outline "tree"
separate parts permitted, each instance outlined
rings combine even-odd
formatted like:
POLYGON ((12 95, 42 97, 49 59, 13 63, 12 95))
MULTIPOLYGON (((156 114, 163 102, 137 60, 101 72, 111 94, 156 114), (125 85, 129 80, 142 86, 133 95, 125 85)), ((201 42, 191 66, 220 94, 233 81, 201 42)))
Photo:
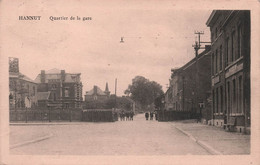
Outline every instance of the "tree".
POLYGON ((132 78, 132 84, 131 84, 127 87, 129 88, 125 90, 125 94, 129 94, 130 96, 133 100, 141 105, 143 109, 146 109, 148 105, 152 105, 157 97, 161 96, 163 93, 162 86, 156 82, 154 81, 150 81, 144 77, 140 76, 136 76, 133 80, 132 78))
POLYGON ((161 95, 155 99, 154 104, 155 104, 155 108, 158 109, 163 109, 164 103, 163 102, 164 98, 164 94, 161 95))

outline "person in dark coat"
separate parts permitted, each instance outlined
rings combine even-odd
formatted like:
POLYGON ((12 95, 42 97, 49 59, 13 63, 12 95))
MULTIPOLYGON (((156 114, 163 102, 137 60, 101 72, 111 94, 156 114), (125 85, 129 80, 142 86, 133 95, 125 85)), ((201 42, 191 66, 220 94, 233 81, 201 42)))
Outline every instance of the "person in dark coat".
POLYGON ((129 112, 126 112, 126 120, 129 120, 129 112))
POLYGON ((147 112, 146 111, 145 116, 145 117, 147 121, 149 117, 149 113, 147 112))
POLYGON ((130 113, 130 120, 134 120, 133 119, 134 114, 132 110, 130 113))

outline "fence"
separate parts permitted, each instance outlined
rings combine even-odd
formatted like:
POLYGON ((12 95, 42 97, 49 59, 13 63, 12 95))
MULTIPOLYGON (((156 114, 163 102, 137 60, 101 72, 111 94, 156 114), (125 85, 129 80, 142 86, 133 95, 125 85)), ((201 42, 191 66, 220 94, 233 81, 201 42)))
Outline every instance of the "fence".
POLYGON ((93 122, 113 122, 118 120, 118 114, 112 110, 110 109, 90 109, 86 110, 83 110, 82 117, 82 121, 93 122))
POLYGON ((109 110, 99 109, 84 110, 80 109, 20 109, 16 110, 10 110, 10 122, 17 122, 15 121, 21 122, 40 121, 44 122, 59 121, 78 121, 97 122, 113 122, 118 120, 118 114, 112 110, 110 108, 109 110))
POLYGON ((191 112, 187 112, 171 111, 158 111, 158 121, 167 121, 182 120, 194 118, 195 115, 190 113, 191 112))
POLYGON ((10 110, 10 122, 19 121, 23 121, 27 122, 32 121, 50 121, 48 122, 55 121, 81 121, 82 119, 82 110, 78 109, 57 109, 53 110, 43 109, 20 109, 18 110, 10 110))

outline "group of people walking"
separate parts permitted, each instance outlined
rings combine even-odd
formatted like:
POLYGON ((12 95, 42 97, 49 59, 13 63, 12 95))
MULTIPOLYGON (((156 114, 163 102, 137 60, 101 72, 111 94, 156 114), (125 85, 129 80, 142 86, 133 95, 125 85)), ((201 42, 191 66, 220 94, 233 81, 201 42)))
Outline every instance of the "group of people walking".
POLYGON ((122 111, 122 112, 119 113, 120 119, 122 121, 126 121, 130 120, 133 121, 134 112, 133 111, 127 112, 122 111))
POLYGON ((153 119, 155 115, 155 120, 157 120, 157 113, 155 112, 149 112, 151 113, 147 112, 146 111, 145 116, 146 120, 148 120, 150 116, 150 120, 154 120, 153 119))

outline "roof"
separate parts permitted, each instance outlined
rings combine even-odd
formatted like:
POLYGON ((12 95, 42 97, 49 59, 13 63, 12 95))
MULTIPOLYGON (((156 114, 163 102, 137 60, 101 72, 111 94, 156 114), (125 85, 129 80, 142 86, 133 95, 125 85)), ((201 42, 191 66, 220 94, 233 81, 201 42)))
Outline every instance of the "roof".
POLYGON ((98 86, 95 86, 94 86, 92 90, 91 88, 91 90, 86 92, 86 95, 89 96, 94 95, 95 91, 94 93, 94 88, 96 87, 97 89, 97 95, 108 95, 106 93, 101 90, 98 86))
POLYGON ((45 72, 47 74, 60 74, 61 72, 62 71, 56 68, 52 68, 54 69, 51 69, 45 72))
POLYGON ((48 92, 38 92, 37 95, 37 99, 40 100, 48 100, 50 95, 50 91, 48 92))
POLYGON ((17 78, 21 80, 27 81, 32 83, 36 83, 36 82, 27 76, 19 72, 20 73, 17 73, 9 72, 9 77, 12 78, 17 78))
POLYGON ((200 54, 199 53, 197 57, 195 57, 181 67, 180 68, 172 69, 170 70, 172 71, 171 78, 174 78, 172 77, 178 74, 176 73, 181 73, 188 68, 194 64, 195 64, 196 60, 199 60, 204 57, 210 54, 211 50, 211 46, 209 45, 204 46, 207 48, 202 52, 200 54))
MULTIPOLYGON (((235 12, 235 10, 213 10, 211 14, 206 23, 207 26, 209 27, 215 24, 217 20, 220 15, 224 15, 225 17, 221 19, 224 19, 225 22, 224 21, 224 25, 226 21, 228 21, 232 14, 233 15, 235 12)), ((237 13, 239 10, 236 10, 237 13)))
POLYGON ((211 14, 206 23, 207 26, 211 26, 210 25, 212 21, 214 16, 215 16, 216 12, 216 10, 213 10, 211 14))
MULTIPOLYGON (((54 79, 61 79, 61 70, 60 70, 56 68, 49 70, 45 72, 45 80, 54 79)), ((80 81, 79 77, 78 79, 76 78, 80 76, 81 73, 65 73, 65 81, 63 82, 67 82, 71 83, 74 82, 78 82, 80 81)), ((38 74, 38 75, 35 80, 36 83, 41 83, 41 74, 38 74)))

